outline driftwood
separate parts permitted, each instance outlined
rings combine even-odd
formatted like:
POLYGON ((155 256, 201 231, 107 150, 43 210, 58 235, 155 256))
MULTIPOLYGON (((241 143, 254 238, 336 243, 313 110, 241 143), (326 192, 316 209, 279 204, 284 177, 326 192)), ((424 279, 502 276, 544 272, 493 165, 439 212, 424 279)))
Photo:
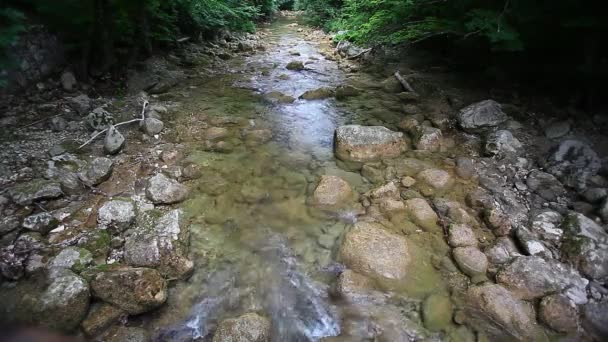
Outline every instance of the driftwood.
MULTIPOLYGON (((116 127, 136 122, 142 122, 145 118, 145 110, 149 103, 148 101, 144 100, 142 107, 141 113, 141 117, 139 118, 126 121, 113 125, 113 127, 116 127)), ((78 150, 81 149, 86 146, 92 142, 99 136, 104 133, 108 131, 109 127, 97 133, 84 143, 78 147, 78 150)))
POLYGON ((347 59, 349 60, 353 60, 358 58, 364 54, 371 51, 373 49, 371 48, 367 48, 369 49, 365 49, 359 53, 353 56, 348 57, 347 59))
POLYGON ((394 75, 395 77, 402 85, 407 91, 414 93, 416 93, 409 83, 399 72, 400 71, 396 71, 394 75))

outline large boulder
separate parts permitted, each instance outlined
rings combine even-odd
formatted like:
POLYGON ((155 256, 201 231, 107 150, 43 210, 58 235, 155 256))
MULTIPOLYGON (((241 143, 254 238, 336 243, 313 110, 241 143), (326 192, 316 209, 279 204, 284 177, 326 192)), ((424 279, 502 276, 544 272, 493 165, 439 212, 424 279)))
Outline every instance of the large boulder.
POLYGON ((376 161, 387 158, 394 158, 400 155, 406 148, 406 144, 402 132, 395 132, 381 126, 370 126, 347 125, 338 127, 335 134, 336 144, 336 154, 339 159, 349 162, 357 162, 362 163, 376 161))
POLYGON ((410 257, 408 243, 405 237, 388 232, 380 225, 376 223, 366 222, 357 222, 345 235, 339 250, 339 259, 348 267, 356 272, 374 278, 394 280, 404 279, 407 275, 407 269, 410 262, 410 257))
POLYGON ((311 205, 319 209, 329 211, 334 211, 344 209, 352 204, 355 196, 348 182, 337 176, 323 175, 318 185, 314 191, 311 200, 311 205))
POLYGON ((532 308, 522 301, 513 296, 511 292, 499 285, 490 283, 485 284, 469 288, 466 294, 466 301, 467 323, 479 330, 486 333, 492 341, 542 341, 546 339, 540 329, 536 326, 532 308))
POLYGON ((602 165, 601 160, 593 149, 583 142, 576 140, 564 140, 550 152, 545 161, 545 167, 547 171, 555 176, 563 182, 567 186, 581 190, 585 189, 587 180, 591 177, 598 173, 602 165))
POLYGON ((570 212, 564 220, 561 226, 564 232, 562 240, 561 250, 569 261, 575 265, 583 274, 592 279, 600 281, 605 281, 608 277, 608 235, 605 231, 602 226, 582 214, 575 212, 570 212))
POLYGON ((248 313, 236 318, 226 319, 220 322, 216 331, 213 337, 213 342, 266 342, 270 341, 271 325, 269 320, 255 313, 248 313))
POLYGON ((37 201, 57 198, 63 195, 62 189, 59 183, 42 179, 36 179, 25 183, 19 184, 9 189, 8 194, 14 202, 20 205, 27 205, 37 201))
POLYGON ((138 268, 123 267, 99 272, 93 278, 91 282, 91 288, 94 296, 119 308, 127 312, 132 315, 136 315, 153 310, 164 304, 167 298, 167 282, 158 271, 147 268, 138 268))
POLYGON ((517 258, 510 264, 501 270, 497 275, 497 282, 501 284, 512 292, 517 297, 521 299, 528 300, 539 298, 554 293, 564 291, 565 295, 577 304, 583 304, 587 302, 586 288, 589 281, 581 277, 578 272, 566 265, 553 260, 545 260, 539 257, 533 256, 523 256, 517 258))
POLYGON ((160 173, 149 179, 146 189, 146 195, 149 200, 156 204, 171 204, 180 202, 186 199, 188 192, 188 188, 174 180, 167 177, 164 174, 160 173))
POLYGON ((503 112, 500 104, 493 100, 487 100, 472 104, 460 110, 457 116, 457 119, 460 127, 467 131, 477 131, 494 127, 508 120, 508 116, 503 112))

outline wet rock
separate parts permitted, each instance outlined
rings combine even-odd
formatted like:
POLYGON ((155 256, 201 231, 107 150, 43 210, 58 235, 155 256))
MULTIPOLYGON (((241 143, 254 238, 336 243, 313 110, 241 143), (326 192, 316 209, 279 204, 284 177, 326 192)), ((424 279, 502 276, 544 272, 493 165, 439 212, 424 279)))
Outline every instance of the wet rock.
POLYGON ((37 214, 31 215, 25 218, 22 225, 26 229, 43 234, 43 236, 59 225, 59 221, 48 212, 43 212, 37 214))
POLYGON ((416 149, 421 150, 436 152, 440 150, 442 141, 442 133, 440 129, 428 126, 420 126, 417 131, 414 138, 414 144, 416 149))
POLYGON ((403 92, 404 90, 403 86, 396 77, 392 76, 389 76, 389 77, 382 81, 381 84, 382 87, 386 92, 395 94, 403 92))
POLYGON ((494 245, 485 250, 485 253, 489 261, 494 264, 499 264, 499 265, 507 263, 514 259, 516 257, 521 256, 515 244, 511 238, 507 237, 498 237, 495 242, 494 245))
POLYGON ((93 263, 93 258, 91 252, 83 248, 75 247, 67 247, 51 260, 49 264, 49 268, 63 268, 70 269, 75 272, 78 273, 93 263))
POLYGON ((545 136, 550 139, 556 139, 562 137, 566 135, 570 132, 571 126, 569 121, 559 121, 552 123, 548 126, 545 129, 545 136))
POLYGON ((143 130, 147 135, 152 136, 159 134, 164 128, 164 124, 161 120, 154 118, 146 118, 143 120, 142 127, 143 130))
POLYGON ((467 312, 468 313, 467 322, 472 326, 497 340, 538 341, 546 339, 535 324, 535 319, 529 307, 522 301, 513 296, 509 291, 500 285, 489 283, 469 288, 466 294, 467 312))
POLYGON ((361 93, 361 89, 348 85, 341 85, 343 86, 338 86, 335 91, 335 95, 336 99, 341 100, 343 100, 347 98, 357 96, 361 93))
POLYGON ((485 100, 471 105, 462 109, 458 114, 457 117, 460 127, 467 131, 477 131, 489 128, 494 127, 508 120, 508 116, 503 112, 500 104, 493 100, 485 100))
POLYGON ((586 288, 588 281, 580 276, 577 272, 564 264, 553 260, 545 260, 539 257, 531 256, 523 256, 517 258, 510 264, 501 270, 497 276, 497 282, 501 284, 512 292, 517 297, 521 299, 530 300, 542 297, 549 294, 564 291, 565 295, 577 304, 583 304, 587 302, 586 288))
POLYGON ((598 341, 606 340, 608 337, 608 302, 604 302, 600 303, 589 303, 583 307, 583 326, 588 333, 590 334, 598 341))
POLYGON ((401 92, 397 94, 397 95, 402 102, 407 103, 418 102, 420 99, 420 95, 416 93, 408 92, 401 92))
POLYGON ((592 279, 602 280, 608 278, 608 235, 600 225, 580 213, 570 212, 563 222, 561 227, 564 231, 561 248, 568 260, 578 267, 581 272, 592 279))
POLYGON ((374 163, 370 164, 365 164, 361 169, 361 175, 371 182, 375 184, 381 183, 385 181, 385 169, 378 163, 374 163))
POLYGON ((389 183, 374 189, 369 192, 370 197, 373 199, 379 199, 388 198, 397 200, 400 199, 399 190, 393 182, 389 182, 389 183))
POLYGON ((112 173, 113 169, 113 162, 111 159, 103 157, 98 157, 93 160, 88 166, 85 171, 79 174, 79 178, 86 184, 90 186, 96 186, 109 179, 112 173))
POLYGON ((60 184, 56 182, 42 179, 34 179, 34 180, 24 183, 19 184, 9 189, 8 193, 12 201, 20 205, 28 205, 37 201, 57 198, 63 195, 60 184))
POLYGON ((561 240, 563 233, 563 231, 560 226, 563 220, 563 216, 557 212, 549 210, 544 210, 532 213, 530 220, 530 230, 542 240, 557 245, 561 240))
POLYGON ((187 165, 182 169, 182 176, 183 180, 193 180, 202 177, 202 170, 200 166, 196 164, 192 163, 191 163, 187 165))
POLYGON ((484 277, 488 267, 488 261, 486 255, 481 252, 477 247, 469 246, 471 247, 458 247, 453 249, 452 252, 454 258, 458 266, 462 271, 462 272, 475 279, 476 278, 484 277))
POLYGON ((104 152, 111 155, 117 154, 124 147, 126 140, 122 134, 112 125, 108 130, 104 139, 104 152))
POLYGON ((452 323, 452 304, 450 299, 447 295, 441 294, 433 294, 425 299, 422 306, 422 313, 424 325, 429 331, 441 331, 446 329, 452 323))
POLYGON ((352 204, 354 198, 354 194, 348 182, 336 176, 323 175, 311 198, 311 205, 319 209, 331 211, 343 209, 352 204))
POLYGON ((186 199, 188 194, 188 190, 186 186, 182 185, 176 181, 166 177, 162 174, 157 174, 148 180, 148 184, 146 188, 146 195, 149 200, 156 204, 171 204, 180 202, 186 199))
POLYGON ((270 321, 267 319, 255 313, 248 313, 239 317, 230 319, 226 319, 220 322, 216 331, 213 337, 213 342, 268 342, 270 339, 270 321))
POLYGON ((91 283, 91 288, 94 296, 119 308, 127 312, 132 315, 135 315, 150 311, 159 307, 166 301, 167 295, 167 284, 158 271, 146 268, 137 268, 124 267, 100 272, 93 277, 91 283))
POLYGON ((376 223, 364 222, 357 222, 345 235, 339 250, 339 258, 345 265, 354 271, 373 278, 382 278, 394 280, 402 279, 407 276, 407 268, 410 262, 408 243, 404 237, 390 233, 383 229, 382 226, 376 223))
POLYGON ((578 311, 576 305, 569 299, 565 296, 558 294, 544 297, 540 303, 539 310, 539 319, 554 330, 563 333, 568 333, 577 331, 578 327, 578 311))
POLYGON ((394 158, 400 155, 406 148, 406 144, 403 138, 403 133, 393 131, 381 126, 369 126, 348 125, 338 127, 336 131, 336 154, 338 158, 344 161, 358 162, 362 163, 376 161, 386 158, 394 158))
POLYGON ((354 303, 362 301, 367 301, 373 298, 377 294, 375 290, 376 285, 372 279, 348 269, 343 272, 339 275, 335 288, 335 292, 343 299, 354 303))
POLYGON ((148 333, 144 328, 123 326, 119 325, 109 331, 102 336, 104 342, 146 342, 150 341, 148 333))
POLYGON ((112 114, 107 111, 102 107, 98 107, 91 112, 86 116, 85 121, 87 127, 94 131, 100 131, 109 127, 109 126, 114 124, 114 118, 112 114))
POLYGON ((460 247, 477 246, 478 241, 472 229, 468 225, 460 224, 451 224, 449 227, 449 231, 448 242, 451 247, 460 247))
POLYGON ((318 100, 327 98, 335 96, 334 95, 334 90, 330 88, 325 87, 321 87, 313 90, 309 90, 304 93, 299 97, 300 99, 309 100, 318 100))
POLYGON ((510 234, 512 229, 512 226, 510 217, 504 213, 500 207, 493 207, 483 211, 483 218, 488 227, 493 230, 494 234, 498 236, 506 236, 510 234))
POLYGON ((559 179, 567 186, 581 190, 586 188, 586 183, 589 178, 597 174, 601 167, 601 161, 596 152, 583 142, 575 140, 565 140, 550 152, 545 161, 545 169, 559 179))
POLYGON ((264 144, 272 139, 273 135, 271 130, 267 129, 249 129, 244 132, 244 136, 246 145, 251 147, 260 145, 264 144))
MULTIPOLYGON (((126 316, 126 312, 112 305, 105 303, 101 303, 92 307, 87 316, 81 323, 81 328, 87 336, 94 336, 98 335, 115 323, 116 323, 121 319, 126 316)), ((131 340, 122 340, 127 341, 131 342, 131 340)))
POLYGON ((558 179, 551 174, 536 170, 533 170, 528 176, 526 183, 530 190, 536 193, 544 199, 553 202, 557 201, 557 197, 564 196, 566 191, 558 179))
POLYGON ((20 221, 18 217, 14 216, 6 215, 7 216, 0 217, 0 236, 3 236, 17 229, 20 225, 20 221))
POLYGON ((475 176, 476 172, 473 159, 465 157, 457 157, 456 160, 456 166, 455 171, 458 176, 463 179, 470 179, 475 176))
POLYGON ((600 206, 598 213, 604 222, 608 224, 608 197, 607 197, 600 206))
MULTIPOLYGON (((450 188, 453 184, 453 180, 450 174, 446 171, 439 169, 428 169, 419 173, 416 177, 418 181, 431 188, 432 191, 444 191, 450 188)), ((422 186, 423 194, 425 189, 422 186)))
POLYGON ((518 242, 525 254, 533 256, 539 256, 547 258, 554 258, 549 248, 533 233, 525 227, 519 227, 515 233, 518 242))
POLYGON ((293 103, 295 100, 295 98, 277 91, 275 91, 265 94, 265 98, 274 103, 283 103, 281 104, 293 103))
POLYGON ((98 213, 97 221, 101 229, 109 229, 114 232, 121 232, 128 228, 133 222, 136 216, 134 204, 130 201, 122 200, 112 200, 105 203, 99 208, 98 213))
POLYGON ((420 120, 424 119, 423 118, 419 118, 416 116, 412 115, 405 118, 399 122, 397 126, 403 131, 415 136, 415 135, 419 133, 419 130, 423 128, 420 124, 420 120))
POLYGON ((89 112, 89 111, 91 107, 91 100, 87 95, 83 94, 78 96, 69 98, 68 99, 70 107, 75 110, 78 114, 83 115, 89 112))
POLYGON ((68 71, 61 74, 60 81, 62 87, 65 91, 70 92, 74 91, 77 85, 77 81, 76 78, 72 72, 68 71))
POLYGON ((403 185, 405 187, 411 187, 416 184, 416 180, 413 177, 407 176, 401 178, 401 185, 403 185))
POLYGON ((426 231, 434 232, 440 229, 438 225, 437 226, 438 217, 427 201, 421 198, 413 198, 405 201, 405 205, 407 213, 414 223, 422 228, 426 231))
POLYGON ((301 71, 305 69, 303 62, 299 61, 291 61, 286 65, 286 69, 296 71, 301 71))
POLYGON ((518 139, 516 139, 510 131, 506 130, 498 130, 498 131, 490 133, 486 139, 485 148, 485 153, 492 156, 496 155, 498 156, 502 156, 510 154, 515 154, 522 146, 518 139))

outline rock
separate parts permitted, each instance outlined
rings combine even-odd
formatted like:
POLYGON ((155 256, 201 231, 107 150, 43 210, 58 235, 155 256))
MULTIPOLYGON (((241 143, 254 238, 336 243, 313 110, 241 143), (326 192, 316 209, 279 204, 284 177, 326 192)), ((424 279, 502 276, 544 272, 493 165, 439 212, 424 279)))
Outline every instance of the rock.
POLYGON ((484 221, 490 229, 492 229, 494 234, 498 236, 506 236, 510 234, 512 229, 512 226, 510 217, 504 213, 500 207, 493 207, 488 209, 483 210, 483 217, 484 221))
POLYGON ((438 217, 426 200, 419 198, 413 198, 405 201, 406 212, 415 224, 419 226, 425 230, 425 231, 434 232, 438 231, 441 228, 437 225, 438 217))
POLYGON ((501 156, 511 154, 515 154, 522 146, 518 139, 515 138, 510 131, 506 130, 499 130, 489 134, 487 138, 486 137, 485 150, 486 154, 494 156, 494 155, 501 156))
POLYGON ((514 242, 508 237, 498 237, 493 246, 485 250, 485 253, 488 258, 489 262, 501 265, 510 262, 512 259, 521 255, 518 251, 516 246, 514 242))
POLYGON ((75 110, 78 114, 83 115, 86 113, 88 113, 91 107, 91 100, 87 95, 83 94, 78 96, 69 98, 68 99, 70 107, 75 110))
POLYGON ((321 87, 313 90, 309 90, 304 93, 299 97, 300 99, 309 100, 316 100, 328 98, 334 96, 334 90, 330 88, 325 87, 321 87))
POLYGON ((597 154, 589 146, 582 142, 575 140, 565 140, 550 152, 545 161, 545 167, 547 171, 559 179, 567 186, 581 190, 585 189, 587 180, 591 177, 597 174, 601 167, 601 161, 597 154))
POLYGON ((488 267, 488 261, 486 255, 481 252, 478 248, 473 246, 467 247, 458 247, 453 249, 452 252, 454 258, 459 268, 467 275, 473 278, 484 277, 488 267))
POLYGON ((601 188, 595 187, 593 188, 589 188, 582 193, 583 198, 588 202, 593 204, 596 203, 600 202, 605 198, 608 196, 608 189, 604 188, 601 188))
MULTIPOLYGON (((112 325, 126 316, 126 312, 112 305, 105 303, 100 303, 102 304, 95 305, 89 312, 86 318, 82 321, 81 325, 82 329, 87 336, 96 336, 103 332, 112 325)), ((131 341, 129 340, 121 340, 124 341, 131 341)))
POLYGON ((105 334, 103 336, 103 342, 149 342, 150 340, 148 333, 144 328, 134 327, 121 326, 117 326, 113 328, 105 334))
POLYGON ((542 297, 549 294, 564 291, 565 295, 577 304, 583 304, 587 302, 586 288, 588 281, 580 276, 576 271, 561 263, 553 260, 545 260, 539 257, 531 256, 523 256, 517 258, 510 264, 501 270, 497 276, 497 282, 501 284, 512 292, 516 297, 526 300, 530 300, 542 297))
POLYGON ((600 206, 598 213, 604 222, 604 223, 608 224, 608 197, 607 197, 600 206))
POLYGON ((26 183, 22 183, 14 186, 8 190, 8 195, 11 197, 12 201, 20 205, 28 205, 34 202, 48 199, 52 199, 60 197, 63 195, 60 184, 56 182, 42 179, 35 179, 26 183))
POLYGON ((86 184, 90 186, 96 186, 109 179, 112 174, 113 168, 113 163, 111 159, 103 157, 98 157, 93 160, 88 166, 85 171, 79 174, 79 178, 86 184))
POLYGON ((348 85, 342 85, 337 87, 335 91, 335 95, 336 99, 341 100, 343 100, 349 97, 352 97, 357 96, 361 93, 361 89, 348 85))
POLYGON ((600 225, 580 213, 570 212, 563 222, 561 227, 564 232, 561 248, 568 260, 579 268, 581 272, 592 279, 601 280, 608 279, 608 235, 600 225))
POLYGON ((266 342, 270 341, 270 321, 267 319, 255 313, 248 313, 239 317, 230 319, 226 319, 220 322, 216 331, 213 337, 213 342, 266 342))
POLYGON ((53 258, 49 264, 49 268, 54 268, 54 267, 70 269, 78 274, 80 272, 93 263, 93 258, 91 252, 83 248, 75 247, 67 247, 61 251, 58 255, 53 258))
POLYGON ((156 204, 171 204, 180 202, 186 199, 188 194, 188 190, 186 186, 180 184, 176 181, 168 178, 162 174, 157 174, 148 180, 148 184, 146 188, 146 195, 149 200, 156 204))
POLYGON ((97 221, 101 229, 109 229, 114 232, 121 232, 128 228, 133 222, 136 216, 134 204, 130 201, 122 200, 110 200, 105 203, 99 208, 98 213, 97 221))
POLYGON ((423 150, 432 152, 436 152, 440 150, 442 141, 442 133, 440 129, 428 126, 420 126, 415 135, 414 140, 414 146, 419 150, 423 150))
POLYGON ((566 191, 558 179, 551 174, 536 170, 533 170, 528 176, 526 183, 530 190, 536 193, 544 199, 553 202, 557 201, 557 198, 565 195, 566 191))
POLYGON ((152 136, 159 134, 164 128, 164 124, 161 120, 154 118, 146 118, 143 120, 142 127, 143 130, 147 135, 152 136))
POLYGON ((467 131, 477 131, 489 128, 494 127, 508 120, 508 116, 503 112, 500 104, 493 100, 485 100, 471 105, 463 109, 458 113, 457 117, 460 127, 467 131))
POLYGON ((450 299, 447 295, 441 294, 433 294, 425 299, 422 306, 422 316, 425 327, 431 331, 441 331, 449 327, 452 321, 452 304, 450 299))
POLYGON ((85 119, 86 124, 91 130, 96 131, 100 131, 109 127, 109 126, 114 124, 114 118, 112 114, 107 111, 102 107, 98 107, 88 114, 85 119))
POLYGON ((549 242, 555 245, 559 244, 563 235, 563 231, 560 226, 563 220, 563 216, 557 212, 549 210, 544 210, 532 213, 530 220, 530 230, 542 240, 549 242))
POLYGON ((319 209, 332 211, 344 209, 353 203, 355 196, 348 182, 336 176, 323 175, 312 196, 310 204, 319 209))
POLYGON ((335 292, 343 299, 354 303, 362 301, 367 301, 374 298, 373 297, 377 294, 375 290, 375 283, 372 279, 355 272, 347 269, 340 274, 336 283, 335 292))
POLYGON ((480 331, 484 332, 496 340, 533 341, 541 341, 545 339, 535 323, 535 319, 529 307, 522 301, 516 298, 506 289, 500 285, 489 283, 469 288, 466 294, 466 299, 467 323, 480 331))
POLYGON ((373 278, 381 278, 393 280, 399 280, 407 277, 407 270, 410 260, 408 242, 405 237, 388 232, 382 228, 382 226, 376 223, 366 222, 356 222, 351 230, 347 232, 339 249, 339 259, 348 267, 354 271, 373 278))
POLYGON ((407 103, 418 102, 420 99, 420 95, 416 93, 408 92, 401 92, 397 94, 397 95, 402 102, 407 103))
POLYGON ((587 332, 593 336, 595 340, 600 341, 608 339, 608 302, 603 302, 601 303, 590 303, 584 306, 583 311, 583 326, 586 332, 587 332))
POLYGON ((467 180, 472 178, 475 176, 476 172, 473 159, 465 157, 457 157, 456 160, 456 166, 455 171, 458 176, 463 179, 467 180))
POLYGON ((123 267, 97 273, 93 278, 91 282, 91 288, 94 296, 123 310, 132 315, 136 315, 153 310, 164 304, 167 298, 167 284, 158 271, 146 268, 138 268, 123 267))
POLYGON ((362 163, 376 161, 386 158, 394 158, 400 155, 406 148, 406 144, 403 138, 403 133, 399 132, 395 132, 381 126, 369 126, 347 125, 338 127, 336 131, 336 154, 338 158, 344 161, 360 162, 362 163))
POLYGON ((43 234, 44 235, 46 234, 56 227, 60 222, 49 213, 47 212, 43 212, 37 214, 31 215, 25 218, 22 225, 26 229, 43 234))
POLYGON ((545 136, 550 139, 556 139, 562 137, 566 135, 570 132, 571 126, 569 121, 559 121, 552 123, 548 126, 545 129, 545 136))
POLYGON ((271 102, 274 103, 279 103, 283 104, 292 103, 296 100, 294 97, 287 95, 278 91, 273 91, 266 94, 265 93, 265 98, 271 102))
POLYGON ((62 74, 60 78, 60 82, 62 86, 62 87, 65 91, 70 92, 74 91, 77 85, 77 81, 73 73, 69 71, 67 71, 62 74))
POLYGON ((411 135, 415 136, 419 134, 419 130, 422 129, 419 119, 423 119, 418 117, 414 115, 410 115, 405 118, 398 123, 398 128, 411 135))
POLYGON ((565 296, 558 294, 544 297, 540 303, 539 310, 539 319, 544 323, 554 330, 563 333, 568 333, 577 331, 578 327, 578 311, 576 305, 569 299, 565 296))
POLYGON ((407 176, 401 178, 401 185, 403 185, 405 187, 411 187, 416 184, 416 180, 413 177, 407 176))
POLYGON ((271 140, 273 136, 272 130, 266 129, 249 129, 244 132, 244 136, 246 145, 251 147, 261 145, 271 140))
POLYGON ((477 246, 478 241, 472 229, 468 225, 460 224, 451 224, 449 227, 449 233, 448 242, 451 247, 460 247, 477 246))
POLYGON ((36 307, 33 309, 36 313, 37 320, 40 325, 50 328, 68 332, 74 330, 84 318, 88 310, 89 304, 89 287, 85 280, 71 272, 67 270, 61 270, 50 276, 50 283, 44 292, 37 298, 36 307))
POLYGON ((553 256, 550 250, 543 242, 538 239, 539 238, 525 227, 519 227, 515 233, 518 242, 525 254, 535 256, 539 256, 547 258, 552 258, 553 256))
POLYGON ((301 71, 305 69, 303 62, 299 61, 291 61, 286 65, 286 69, 296 71, 301 71))
MULTIPOLYGON (((428 169, 418 173, 417 177, 418 181, 431 188, 432 191, 444 191, 450 188, 453 184, 453 180, 450 174, 444 170, 438 169, 428 169)), ((422 192, 425 193, 424 189, 423 187, 422 192)))
POLYGON ((108 130, 104 139, 104 149, 105 153, 112 155, 117 154, 124 147, 126 140, 122 134, 112 125, 108 130))
POLYGON ((382 81, 381 84, 382 87, 386 92, 395 94, 403 92, 404 90, 403 86, 396 77, 392 76, 389 76, 389 77, 382 81))
POLYGON ((371 190, 369 194, 372 199, 381 199, 388 198, 396 200, 399 200, 400 198, 399 190, 393 182, 390 182, 382 186, 371 190))
POLYGON ((53 132, 62 132, 66 130, 67 126, 67 122, 64 118, 60 117, 53 117, 49 122, 49 126, 53 132))

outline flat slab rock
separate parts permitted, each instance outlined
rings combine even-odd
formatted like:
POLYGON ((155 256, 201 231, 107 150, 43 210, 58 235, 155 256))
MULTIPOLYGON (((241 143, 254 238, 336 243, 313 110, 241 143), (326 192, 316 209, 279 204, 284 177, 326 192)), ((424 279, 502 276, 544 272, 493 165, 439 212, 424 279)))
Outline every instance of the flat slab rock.
POLYGON ((360 162, 362 163, 376 161, 383 159, 388 159, 397 157, 406 150, 407 146, 402 133, 392 131, 385 127, 379 126, 370 126, 346 125, 338 127, 335 134, 336 144, 336 154, 338 158, 344 161, 360 162))

